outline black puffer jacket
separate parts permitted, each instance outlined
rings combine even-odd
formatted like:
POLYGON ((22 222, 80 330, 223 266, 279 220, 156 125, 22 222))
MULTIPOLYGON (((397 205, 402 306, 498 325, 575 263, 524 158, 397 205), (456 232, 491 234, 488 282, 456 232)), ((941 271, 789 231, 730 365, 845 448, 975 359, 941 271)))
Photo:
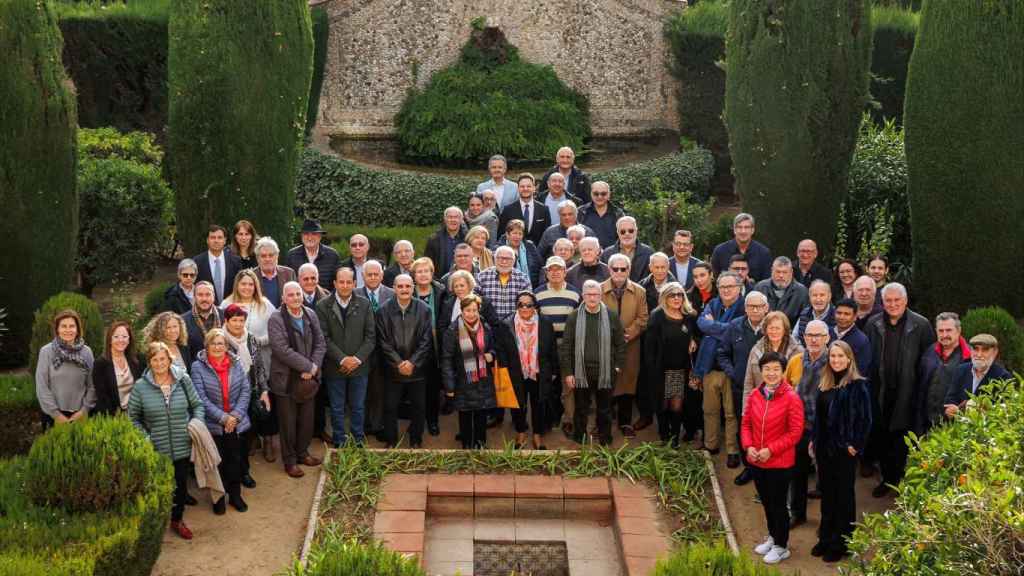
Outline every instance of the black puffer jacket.
MULTIPOLYGON (((496 397, 493 376, 494 362, 487 364, 487 375, 476 382, 469 381, 464 366, 462 352, 459 343, 459 327, 461 323, 460 318, 444 333, 441 367, 445 391, 454 392, 454 408, 459 411, 483 410, 496 407, 496 397)), ((481 321, 484 332, 484 353, 490 353, 493 359, 496 355, 496 345, 493 329, 481 321)))
POLYGON ((378 344, 383 364, 393 382, 406 382, 423 380, 425 376, 424 368, 429 367, 434 358, 431 316, 428 306, 414 297, 403 312, 395 296, 381 307, 376 316, 376 324, 378 344), (397 366, 406 359, 416 365, 412 376, 404 376, 399 373, 397 366))

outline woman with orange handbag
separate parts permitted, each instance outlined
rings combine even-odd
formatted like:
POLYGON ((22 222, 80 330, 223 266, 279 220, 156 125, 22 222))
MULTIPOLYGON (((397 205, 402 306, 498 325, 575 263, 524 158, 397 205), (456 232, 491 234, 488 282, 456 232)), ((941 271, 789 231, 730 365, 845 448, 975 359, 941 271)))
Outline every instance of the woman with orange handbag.
POLYGON ((515 447, 520 450, 526 446, 527 412, 529 410, 533 450, 544 450, 543 437, 546 419, 546 407, 543 399, 549 394, 553 373, 557 366, 558 358, 557 346, 552 322, 538 313, 536 296, 530 291, 522 291, 517 295, 516 314, 506 321, 503 332, 506 336, 502 350, 507 352, 501 358, 507 357, 507 364, 515 390, 519 408, 511 411, 516 434, 515 447))
POLYGON ((444 335, 441 368, 446 393, 459 413, 460 437, 464 449, 486 448, 487 417, 490 411, 497 406, 494 377, 495 341, 492 330, 480 317, 481 299, 476 295, 468 295, 459 300, 461 314, 444 335))

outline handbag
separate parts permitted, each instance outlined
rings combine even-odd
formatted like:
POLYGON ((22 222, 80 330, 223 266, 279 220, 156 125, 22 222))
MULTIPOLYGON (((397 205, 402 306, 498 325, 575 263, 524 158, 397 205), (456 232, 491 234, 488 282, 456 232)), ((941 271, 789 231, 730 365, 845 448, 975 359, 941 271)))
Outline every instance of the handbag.
MULTIPOLYGON (((317 394, 319 387, 319 372, 312 378, 308 380, 302 379, 300 374, 293 370, 289 370, 288 393, 295 402, 300 403, 306 402, 312 400, 317 394)), ((296 331, 287 317, 283 317, 284 323, 291 346, 296 350, 300 350, 299 339, 303 336, 296 331)), ((302 313, 304 322, 318 321, 310 317, 304 308, 302 313)))
POLYGON ((260 425, 267 423, 271 416, 271 414, 260 400, 260 395, 257 389, 254 387, 251 393, 248 413, 253 424, 260 425))
POLYGON ((508 368, 500 365, 495 360, 493 372, 493 377, 497 403, 497 407, 504 408, 519 409, 519 405, 510 374, 508 368))

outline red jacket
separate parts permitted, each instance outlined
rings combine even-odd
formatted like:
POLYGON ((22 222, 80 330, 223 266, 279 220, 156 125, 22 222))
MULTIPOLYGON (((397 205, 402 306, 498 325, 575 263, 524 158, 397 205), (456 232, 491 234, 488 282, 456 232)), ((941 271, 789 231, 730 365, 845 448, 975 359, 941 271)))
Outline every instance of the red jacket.
POLYGON ((772 456, 765 462, 749 462, 755 467, 781 469, 793 467, 795 463, 795 448, 803 434, 804 422, 803 402, 787 381, 783 380, 770 398, 766 398, 765 386, 762 384, 749 398, 744 410, 741 426, 741 442, 745 453, 748 447, 769 449, 772 456))

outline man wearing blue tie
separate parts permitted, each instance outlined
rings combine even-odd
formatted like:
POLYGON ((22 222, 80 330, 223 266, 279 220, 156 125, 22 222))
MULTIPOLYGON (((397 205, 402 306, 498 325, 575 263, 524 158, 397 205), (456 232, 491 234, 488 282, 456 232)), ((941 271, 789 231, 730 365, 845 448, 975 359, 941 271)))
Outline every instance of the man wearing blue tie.
POLYGON ((225 249, 227 233, 224 228, 213 223, 208 229, 207 242, 208 250, 194 257, 198 270, 197 282, 202 281, 210 282, 213 286, 215 291, 215 302, 218 306, 224 298, 232 293, 235 276, 241 270, 242 264, 238 257, 225 249))

